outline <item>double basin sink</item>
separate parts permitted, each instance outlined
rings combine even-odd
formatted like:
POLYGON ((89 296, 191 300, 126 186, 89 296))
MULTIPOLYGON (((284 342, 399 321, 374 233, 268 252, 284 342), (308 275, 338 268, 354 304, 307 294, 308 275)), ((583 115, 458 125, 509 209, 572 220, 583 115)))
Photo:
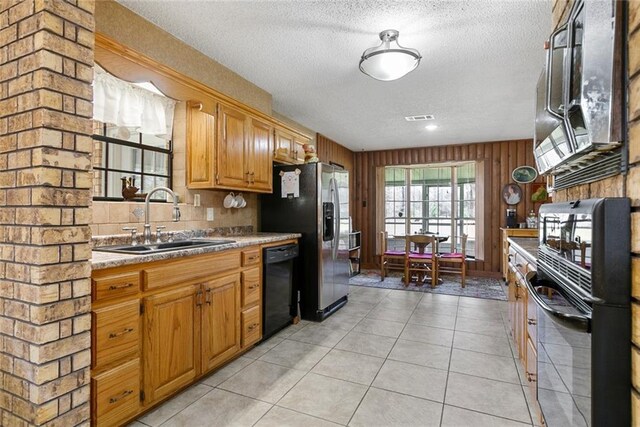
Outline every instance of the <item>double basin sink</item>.
POLYGON ((129 254, 137 254, 142 255, 173 251, 192 248, 200 248, 235 243, 235 240, 215 240, 194 239, 190 240, 186 240, 171 242, 151 244, 123 245, 97 247, 93 248, 94 251, 105 252, 129 254))

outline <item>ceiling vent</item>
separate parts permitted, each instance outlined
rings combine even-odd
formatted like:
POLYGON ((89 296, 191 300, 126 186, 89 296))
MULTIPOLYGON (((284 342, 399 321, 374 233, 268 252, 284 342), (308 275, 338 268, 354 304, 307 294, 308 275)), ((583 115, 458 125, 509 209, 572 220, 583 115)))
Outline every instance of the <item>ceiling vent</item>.
POLYGON ((436 118, 432 115, 418 115, 414 116, 409 116, 405 117, 405 120, 410 122, 417 121, 424 121, 433 120, 436 118))

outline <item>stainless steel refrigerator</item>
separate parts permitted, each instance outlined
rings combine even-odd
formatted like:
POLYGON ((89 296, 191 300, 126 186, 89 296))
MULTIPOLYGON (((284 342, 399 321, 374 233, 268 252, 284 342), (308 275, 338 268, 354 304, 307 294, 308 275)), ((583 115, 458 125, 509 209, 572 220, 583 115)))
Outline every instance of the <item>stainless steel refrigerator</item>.
POLYGON ((294 289, 294 299, 300 292, 300 305, 302 317, 309 320, 321 320, 341 307, 347 302, 349 287, 349 257, 348 250, 350 226, 349 209, 349 173, 339 166, 321 163, 311 163, 302 165, 285 165, 275 166, 273 172, 273 193, 269 195, 262 195, 260 204, 261 230, 267 232, 298 232, 302 234, 298 267, 295 272, 294 289))

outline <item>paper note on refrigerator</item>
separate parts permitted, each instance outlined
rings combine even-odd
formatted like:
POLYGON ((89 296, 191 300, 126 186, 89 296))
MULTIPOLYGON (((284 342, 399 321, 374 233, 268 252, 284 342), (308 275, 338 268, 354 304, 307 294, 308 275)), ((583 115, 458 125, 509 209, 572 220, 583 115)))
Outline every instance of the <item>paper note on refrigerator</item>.
POLYGON ((292 198, 299 197, 299 173, 297 170, 295 171, 281 173, 281 187, 282 191, 281 198, 292 198))

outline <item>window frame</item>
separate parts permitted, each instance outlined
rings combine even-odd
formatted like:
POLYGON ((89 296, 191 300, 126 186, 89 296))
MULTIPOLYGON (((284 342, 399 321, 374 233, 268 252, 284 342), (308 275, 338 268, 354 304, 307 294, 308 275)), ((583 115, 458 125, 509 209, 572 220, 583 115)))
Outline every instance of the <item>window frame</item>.
MULTIPOLYGON (((107 196, 109 183, 107 177, 109 172, 113 172, 140 176, 140 184, 138 187, 142 189, 143 182, 145 177, 151 177, 168 178, 168 188, 173 188, 173 139, 167 141, 170 148, 163 148, 157 147, 143 143, 143 134, 139 132, 139 142, 134 142, 106 136, 108 123, 94 121, 100 124, 104 135, 92 134, 92 139, 103 142, 105 151, 103 155, 105 162, 104 167, 93 164, 93 170, 102 171, 104 178, 101 187, 105 196, 93 196, 93 201, 128 201, 121 197, 111 197, 107 196), (141 171, 109 168, 109 147, 113 145, 122 146, 141 150, 141 157, 140 161, 141 167, 141 171), (144 168, 145 152, 154 152, 168 155, 168 162, 167 175, 145 172, 144 168)), ((165 198, 152 198, 152 202, 166 202, 165 198)), ((132 202, 137 200, 128 200, 132 202)), ((93 179, 96 179, 94 175, 93 179)))
POLYGON ((460 214, 465 212, 462 203, 472 201, 464 198, 464 184, 469 182, 458 182, 458 168, 465 165, 474 164, 474 174, 475 196, 474 200, 475 207, 475 214, 473 218, 475 229, 474 255, 468 254, 468 257, 480 261, 484 256, 482 234, 482 227, 484 226, 482 200, 483 195, 481 178, 482 176, 483 162, 474 161, 453 162, 412 165, 391 165, 380 167, 377 192, 380 201, 381 211, 380 220, 377 221, 380 231, 386 231, 388 220, 397 222, 402 218, 396 217, 386 217, 386 205, 387 201, 386 194, 386 170, 391 169, 404 169, 404 209, 407 213, 403 215, 405 234, 411 233, 412 220, 418 219, 423 230, 429 230, 429 224, 439 224, 446 220, 449 231, 448 244, 458 248, 460 243, 461 230, 466 220, 472 219, 460 214), (422 199, 414 202, 411 198, 412 183, 411 178, 411 170, 425 168, 431 169, 442 168, 450 168, 450 174, 449 185, 444 187, 451 189, 451 200, 446 202, 450 203, 451 213, 451 218, 435 217, 431 218, 427 215, 430 203, 441 203, 440 198, 430 202, 428 195, 429 187, 443 187, 439 184, 428 185, 425 183, 419 184, 422 188, 422 199), (422 216, 413 218, 411 208, 412 203, 422 203, 422 216), (460 208, 456 209, 456 204, 460 204, 460 208))

